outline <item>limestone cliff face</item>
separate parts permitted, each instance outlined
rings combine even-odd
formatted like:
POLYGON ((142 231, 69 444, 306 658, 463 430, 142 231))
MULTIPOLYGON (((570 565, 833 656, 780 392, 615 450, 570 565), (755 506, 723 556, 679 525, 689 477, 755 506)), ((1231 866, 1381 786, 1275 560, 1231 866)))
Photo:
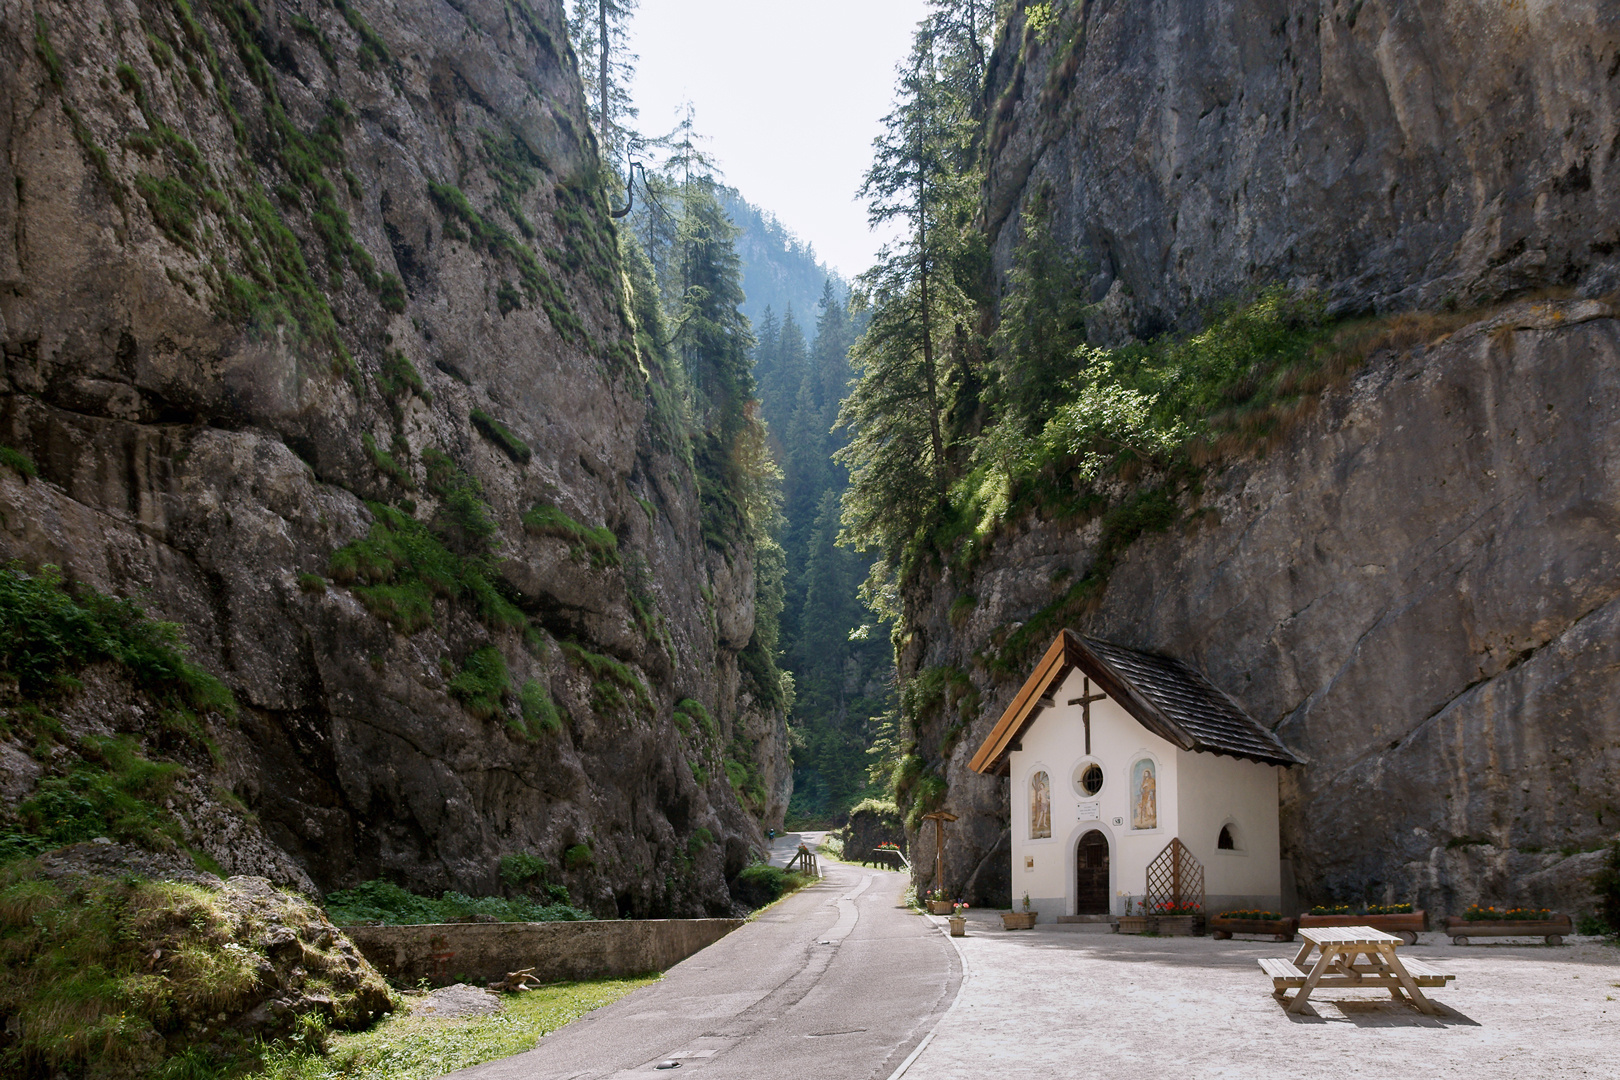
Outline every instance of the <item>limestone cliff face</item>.
MULTIPOLYGON (((3 0, 0 75, 0 441, 33 457, 37 480, 0 469, 0 557, 61 564, 72 577, 113 593, 143 596, 155 615, 180 622, 197 658, 235 690, 242 716, 220 730, 224 779, 250 806, 265 839, 325 889, 384 874, 420 890, 492 890, 499 856, 530 851, 561 867, 568 847, 591 845, 565 872, 575 895, 602 911, 688 914, 728 907, 725 887, 768 822, 779 823, 791 785, 783 717, 751 691, 736 658, 752 636, 754 583, 749 551, 705 544, 695 475, 655 402, 664 376, 642 366, 612 227, 592 179, 598 165, 558 1, 377 4, 364 0, 37 3, 3 0), (438 534, 455 567, 486 566, 487 596, 433 578, 430 611, 409 610, 409 597, 350 588, 386 578, 386 567, 335 568, 333 552, 378 531, 379 503, 438 534), (509 679, 493 706, 452 684, 487 647, 501 654, 509 679), (754 769, 753 814, 726 781, 726 756, 754 769), (682 699, 699 701, 713 722, 671 717, 682 699), (559 710, 560 731, 548 732, 542 698, 559 710)), ((232 844, 209 852, 232 871, 232 844)))
POLYGON ((1105 335, 1150 334, 1195 320, 1203 308, 1249 288, 1283 282, 1320 287, 1340 309, 1409 309, 1481 302, 1513 289, 1579 284, 1595 296, 1620 287, 1620 68, 1620 15, 1607 0, 1483 5, 1466 0, 1155 0, 1126 4, 1092 0, 1020 4, 995 52, 989 89, 991 158, 985 209, 1000 266, 1010 260, 1024 200, 1046 185, 1053 192, 1054 228, 1088 258, 1094 301, 1113 295, 1094 328, 1105 335))
MULTIPOLYGON (((1620 109, 1620 14, 1612 4, 1320 3, 1199 0, 1175 3, 1049 5, 1044 37, 1019 13, 997 48, 989 134, 988 216, 999 266, 1008 265, 1024 200, 1046 191, 1058 233, 1092 262, 1093 338, 1105 343, 1194 323, 1208 305, 1278 281, 1323 289, 1341 312, 1488 304, 1530 289, 1566 285, 1565 300, 1513 303, 1446 337, 1378 356, 1267 455, 1211 475, 1185 529, 1138 539, 1075 629, 1193 661, 1311 763, 1289 771, 1283 790, 1284 842, 1301 899, 1409 900, 1450 912, 1476 900, 1586 907, 1592 851, 1620 830, 1620 684, 1612 645, 1620 588, 1616 519, 1620 333, 1615 304, 1595 299, 1615 289, 1620 109)), ((910 594, 901 675, 945 665, 965 673, 982 696, 976 720, 954 740, 946 717, 928 720, 920 744, 949 782, 951 874, 985 899, 1007 895, 1005 781, 971 775, 966 763, 1025 675, 995 676, 985 662, 1002 640, 1092 567, 1099 526, 1025 520, 972 575, 934 577, 910 594), (978 598, 969 616, 951 605, 964 593, 978 598)))

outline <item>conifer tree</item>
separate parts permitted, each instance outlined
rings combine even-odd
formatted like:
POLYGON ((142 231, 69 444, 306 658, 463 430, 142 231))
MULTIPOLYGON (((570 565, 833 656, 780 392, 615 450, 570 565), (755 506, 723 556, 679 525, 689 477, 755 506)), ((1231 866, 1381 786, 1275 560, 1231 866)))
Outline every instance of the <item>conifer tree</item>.
POLYGON ((628 122, 638 116, 630 91, 638 56, 628 50, 629 22, 639 5, 639 0, 574 0, 573 13, 568 22, 569 33, 580 63, 580 73, 596 124, 602 157, 616 174, 623 171, 637 139, 628 122))

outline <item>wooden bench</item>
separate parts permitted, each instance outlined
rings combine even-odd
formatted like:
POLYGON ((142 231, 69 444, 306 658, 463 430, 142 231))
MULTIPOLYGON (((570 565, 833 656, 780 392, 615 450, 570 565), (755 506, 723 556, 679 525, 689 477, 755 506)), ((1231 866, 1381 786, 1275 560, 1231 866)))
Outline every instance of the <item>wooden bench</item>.
POLYGON ((1307 979, 1307 973, 1296 966, 1291 960, 1280 958, 1261 958, 1257 961, 1266 974, 1273 979, 1275 993, 1285 989, 1302 987, 1307 979))
POLYGON ((1448 982, 1456 978, 1456 974, 1446 972, 1420 960, 1409 958, 1402 958, 1401 963, 1407 972, 1419 986, 1444 988, 1448 982))

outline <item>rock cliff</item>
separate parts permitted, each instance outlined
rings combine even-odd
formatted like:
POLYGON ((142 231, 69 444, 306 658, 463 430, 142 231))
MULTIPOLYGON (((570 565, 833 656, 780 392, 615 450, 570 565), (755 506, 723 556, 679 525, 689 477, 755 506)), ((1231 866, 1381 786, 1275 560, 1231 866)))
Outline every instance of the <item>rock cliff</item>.
MULTIPOLYGON (((986 211, 998 267, 1009 266, 1023 205, 1039 191, 1048 196, 1054 231, 1090 262, 1093 341, 1114 342, 1196 324, 1208 307, 1278 282, 1323 290, 1337 312, 1478 309, 1463 328, 1417 317, 1408 339, 1380 352, 1267 452, 1212 472, 1174 530, 1137 539, 1074 628, 1194 662, 1311 763, 1289 771, 1283 790, 1284 843, 1301 900, 1408 900, 1449 912, 1475 900, 1585 908, 1594 851, 1620 829, 1620 683, 1611 644, 1620 582, 1616 521, 1620 332, 1614 297, 1620 126, 1620 11, 1605 2, 1548 5, 1200 0, 1193 2, 1022 4, 996 47, 989 103, 986 211), (1554 299, 1512 299, 1555 286, 1554 299)), ((948 864, 974 897, 1007 902, 1006 781, 972 775, 966 763, 1027 672, 995 673, 988 662, 1005 639, 1096 565, 1100 523, 1029 519, 1003 535, 975 572, 940 571, 908 593, 901 676, 945 669, 964 682, 948 710, 925 721, 918 750, 949 783, 945 804, 961 816, 949 839, 948 864)))
POLYGON ((1088 259, 1093 301, 1112 300, 1098 316, 1099 329, 1146 336, 1194 321, 1205 307, 1247 289, 1282 282, 1321 288, 1339 310, 1467 307, 1517 289, 1577 285, 1596 296, 1620 286, 1620 14, 1605 0, 1544 4, 1478 4, 1462 0, 1157 0, 1128 4, 1091 0, 1021 3, 997 43, 989 79, 989 165, 985 212, 999 265, 1008 265, 1026 197, 1048 184, 1053 194, 1053 229, 1088 259))
POLYGON ((383 875, 417 890, 493 891, 502 855, 538 854, 588 907, 626 914, 695 914, 729 908, 726 887, 767 823, 779 824, 791 786, 784 721, 737 663, 753 632, 753 554, 742 542, 705 542, 698 487, 664 374, 637 344, 629 288, 603 198, 577 74, 557 0, 377 5, 366 0, 2 2, 0 109, 0 441, 33 460, 38 477, 0 468, 0 558, 63 566, 71 580, 141 601, 180 626, 197 662, 226 680, 241 707, 235 722, 215 721, 219 781, 246 802, 256 846, 201 829, 193 840, 231 873, 239 849, 280 852, 322 889, 383 875))

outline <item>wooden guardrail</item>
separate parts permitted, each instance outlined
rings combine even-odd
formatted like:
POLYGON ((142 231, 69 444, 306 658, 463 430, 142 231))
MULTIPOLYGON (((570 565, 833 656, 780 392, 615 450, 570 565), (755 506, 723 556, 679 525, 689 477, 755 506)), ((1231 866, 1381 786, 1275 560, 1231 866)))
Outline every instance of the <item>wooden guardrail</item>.
POLYGON ((801 872, 818 877, 820 876, 817 864, 816 855, 804 844, 800 844, 797 852, 787 865, 785 869, 792 871, 797 867, 801 872))

